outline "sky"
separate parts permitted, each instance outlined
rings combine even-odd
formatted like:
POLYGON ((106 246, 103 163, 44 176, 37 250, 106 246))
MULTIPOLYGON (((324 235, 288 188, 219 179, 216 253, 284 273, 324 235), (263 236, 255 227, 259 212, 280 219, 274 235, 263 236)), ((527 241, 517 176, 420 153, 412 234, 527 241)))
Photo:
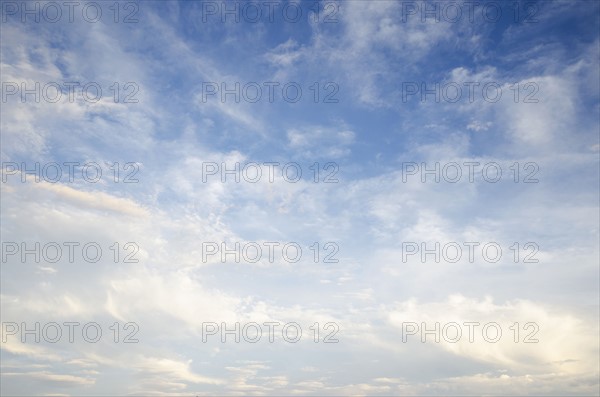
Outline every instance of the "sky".
POLYGON ((1 108, 1 296, 0 394, 77 396, 178 395, 599 395, 600 83, 600 3, 593 1, 293 1, 2 1, 0 33, 1 108))

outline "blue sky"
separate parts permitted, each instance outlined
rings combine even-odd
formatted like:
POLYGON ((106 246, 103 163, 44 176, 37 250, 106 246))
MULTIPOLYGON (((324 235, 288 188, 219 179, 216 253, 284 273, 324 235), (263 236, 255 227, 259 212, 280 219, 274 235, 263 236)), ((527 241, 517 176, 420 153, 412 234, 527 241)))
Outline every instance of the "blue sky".
POLYGON ((599 3, 592 1, 481 1, 470 19, 468 2, 344 1, 282 1, 275 1, 272 21, 264 2, 160 1, 119 2, 116 16, 113 2, 79 2, 70 22, 64 2, 3 1, 0 46, 2 82, 1 158, 2 164, 1 393, 11 395, 599 395, 599 221, 599 3), (207 323, 246 324, 272 322, 300 324, 304 335, 298 343, 264 337, 257 344, 205 335, 207 323), (203 261, 203 249, 209 244, 298 243, 303 256, 294 264, 277 255, 272 263, 264 256, 255 264, 214 255, 203 261), (11 324, 36 324, 98 323, 104 335, 96 344, 83 340, 36 343, 31 335, 23 342, 11 324), (96 243, 104 249, 100 261, 91 264, 80 255, 54 263, 7 252, 36 244, 96 243), (458 344, 405 335, 407 323, 461 323, 464 335, 458 344), (407 243, 463 246, 463 256, 456 262, 406 254, 407 243), (23 167, 79 162, 71 182, 65 169, 59 181, 21 179, 23 167), (406 173, 410 164, 432 168, 458 163, 464 176, 456 183, 406 173), (223 163, 231 170, 237 164, 260 163, 263 174, 257 183, 220 180, 223 163), (498 342, 467 341, 465 322, 498 323, 504 333, 498 342), (262 87, 262 96, 256 102, 207 94, 207 87, 232 87, 262 87), (499 262, 484 260, 480 248, 469 262, 465 242, 496 243, 504 252, 499 262), (117 322, 125 336, 124 323, 137 323, 137 343, 114 343, 111 325, 117 322), (55 103, 20 91, 56 83, 63 93, 55 103), (77 88, 69 101, 67 83, 101 86, 102 95, 93 102, 77 88), (83 179, 80 165, 92 162, 102 167, 102 176, 96 184, 83 179), (502 169, 502 179, 493 184, 482 177, 482 165, 494 163, 502 169), (292 184, 282 176, 282 165, 293 163, 302 169, 302 179, 292 184), (281 91, 286 84, 302 88, 302 97, 292 104, 281 91), (537 343, 523 344, 527 323, 535 323, 537 343), (133 264, 122 261, 129 241, 139 247, 133 264), (440 100, 406 90, 439 87, 440 100), (241 11, 258 6, 263 15, 254 23, 241 11), (497 101, 483 99, 485 85, 503 94, 497 101), (432 7, 441 12, 439 21, 421 14, 432 7), (455 102, 443 99, 458 86, 462 94, 455 102), (314 343, 311 325, 320 323, 320 342, 314 343), (467 162, 478 163, 473 181, 469 181, 467 162), (111 245, 119 243, 120 263, 113 262, 111 245), (267 179, 269 162, 278 162, 273 181, 267 179), (514 343, 511 324, 520 323, 519 343, 514 343), (336 327, 337 344, 321 340, 336 327), (310 246, 319 243, 320 260, 315 264, 310 246), (219 166, 217 175, 206 175, 207 163, 219 166), (91 22, 95 5, 103 11, 97 22, 91 22), (119 182, 113 179, 112 163, 119 163, 119 182), (283 10, 303 12, 295 22, 283 10), (135 169, 136 184, 122 182, 135 169), (534 248, 536 263, 522 260, 534 248), (519 242, 519 261, 513 261, 514 243, 519 242), (319 163, 319 181, 315 184, 313 163, 319 163), (322 262, 334 248, 336 262, 322 262), (322 180, 335 170, 336 184, 322 180), (474 100, 469 100, 467 85, 474 84, 474 100), (268 101, 268 85, 275 87, 273 101, 268 101), (237 8, 239 21, 224 11, 237 8), (463 13, 454 19, 449 3, 463 13), (63 15, 53 22, 54 6, 63 15), (523 183, 528 174, 537 183, 523 183), (515 184, 514 163, 520 174, 515 184))

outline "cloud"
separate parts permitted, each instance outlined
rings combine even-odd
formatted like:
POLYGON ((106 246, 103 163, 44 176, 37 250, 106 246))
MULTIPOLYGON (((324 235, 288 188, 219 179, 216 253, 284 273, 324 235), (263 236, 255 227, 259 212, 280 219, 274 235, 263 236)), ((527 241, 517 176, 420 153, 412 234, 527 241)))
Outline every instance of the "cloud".
POLYGON ((2 243, 95 242, 103 248, 103 258, 92 264, 79 254, 74 261, 23 260, 12 254, 1 266, 3 322, 97 321, 106 333, 99 343, 21 343, 17 334, 2 344, 2 394, 39 394, 238 395, 368 395, 565 394, 595 394, 598 386, 597 296, 598 262, 598 70, 597 5, 565 2, 537 3, 539 23, 511 23, 515 8, 505 7, 506 24, 464 19, 459 23, 422 21, 418 14, 403 20, 403 2, 348 2, 310 4, 301 22, 222 23, 218 14, 210 24, 202 21, 205 2, 139 3, 138 24, 112 23, 111 9, 103 23, 26 24, 15 18, 2 24, 2 76, 13 82, 98 81, 106 91, 100 101, 23 102, 15 95, 2 105, 2 161, 36 163, 73 161, 101 163, 106 177, 96 184, 74 181, 20 183, 17 174, 1 185, 2 243), (338 83, 340 102, 332 106, 309 103, 246 103, 202 101, 202 82, 273 81, 338 83), (299 322, 304 332, 299 344, 287 343, 279 332, 272 343, 222 343, 218 336, 202 343, 202 322, 267 322, 299 322), (504 95, 498 102, 481 100, 402 102, 403 81, 435 83, 497 81, 504 95), (419 334, 402 343, 403 322, 498 322, 504 335, 497 343, 464 340, 421 343, 419 334), (298 263, 262 260, 254 263, 202 259, 202 242, 241 243, 298 242, 304 251, 298 263), (433 243, 495 241, 505 249, 501 261, 420 261, 417 255, 404 264, 402 243, 409 241, 433 243), (429 165, 472 162, 502 164, 502 181, 487 183, 479 170, 470 182, 464 169, 459 183, 425 181, 417 174, 405 180, 405 163, 429 165), (303 179, 291 184, 277 167, 274 180, 245 181, 242 173, 205 176, 206 162, 228 168, 266 162, 300 163, 303 179), (113 183, 109 163, 140 165, 138 184, 113 183), (115 82, 136 82, 138 103, 115 103, 112 88, 115 82), (512 246, 537 243, 536 263, 514 262, 512 246), (114 325, 134 324, 138 343, 114 343, 114 325), (314 182, 314 163, 319 163, 321 179, 331 170, 321 168, 334 161, 338 183, 314 182), (314 7, 320 6, 321 16, 334 9, 337 23, 316 22, 314 7), (336 262, 325 263, 326 243, 336 243, 336 262), (136 262, 124 262, 125 244, 134 244, 136 262), (333 322, 338 343, 322 343, 333 322), (537 183, 521 183, 533 163, 537 183), (522 343, 533 329, 537 343, 522 343), (538 102, 523 103, 535 89, 538 102), (519 343, 510 326, 519 322, 519 343), (520 86, 519 101, 514 101, 514 85, 520 86))
POLYGON ((65 374, 59 374, 48 372, 26 372, 22 373, 4 372, 3 376, 10 378, 13 377, 25 377, 30 380, 36 381, 40 381, 53 383, 64 384, 70 386, 90 386, 95 384, 95 380, 87 378, 81 377, 65 374))
POLYGON ((301 129, 295 128, 287 130, 288 147, 297 152, 301 157, 314 159, 319 158, 336 159, 348 156, 351 152, 350 148, 354 143, 356 134, 352 131, 348 129, 338 129, 330 127, 316 126, 310 126, 301 129))
MULTIPOLYGON (((479 330, 473 332, 474 344, 469 341, 470 336, 464 333, 457 343, 450 342, 457 338, 458 333, 454 333, 447 338, 440 338, 439 347, 460 356, 488 362, 517 374, 550 373, 558 372, 576 375, 592 369, 596 354, 592 349, 583 348, 592 344, 598 329, 592 322, 581 320, 567 313, 558 313, 553 309, 525 300, 495 304, 490 296, 483 300, 470 299, 460 295, 453 295, 443 302, 419 303, 411 300, 400 303, 389 315, 390 322, 401 329, 404 322, 426 323, 429 328, 433 330, 435 323, 441 323, 440 330, 445 324, 452 323, 460 324, 461 330, 465 331, 464 322, 475 321, 483 325, 494 323, 498 324, 503 333, 498 343, 486 342, 479 330), (518 335, 513 327, 516 322, 520 328, 518 335), (530 324, 525 331, 525 324, 530 324), (514 341, 517 334, 518 342, 514 341), (529 340, 529 344, 523 342, 529 340)), ((494 332, 489 332, 490 340, 495 340, 494 332)), ((421 329, 420 338, 424 337, 421 329)), ((434 340, 429 335, 427 340, 434 340)), ((452 331, 457 330, 454 325, 452 331)))
POLYGON ((45 182, 41 182, 37 186, 42 189, 50 192, 57 197, 73 204, 78 207, 89 208, 114 212, 124 215, 135 217, 148 217, 148 211, 133 201, 128 199, 119 198, 103 192, 84 192, 71 187, 57 184, 52 184, 45 182))

